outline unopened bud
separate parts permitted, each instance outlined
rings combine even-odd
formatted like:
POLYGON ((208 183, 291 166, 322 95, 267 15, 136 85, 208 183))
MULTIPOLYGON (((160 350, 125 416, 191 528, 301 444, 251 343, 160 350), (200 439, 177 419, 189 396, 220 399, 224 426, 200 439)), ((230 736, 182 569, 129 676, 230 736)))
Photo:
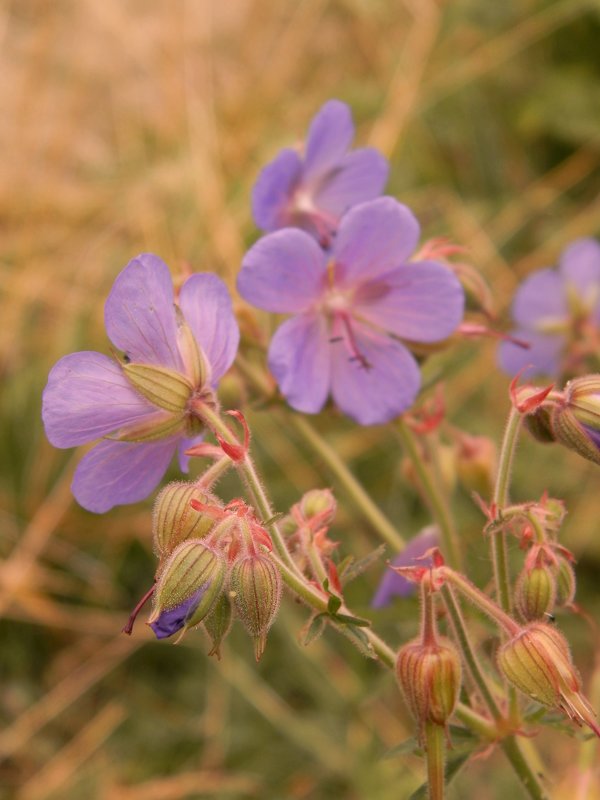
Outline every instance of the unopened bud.
POLYGON ((201 490, 191 482, 173 482, 166 485, 159 494, 156 499, 153 512, 153 529, 154 551, 161 560, 170 554, 179 544, 188 539, 202 539, 214 525, 214 516, 195 509, 191 506, 191 501, 196 500, 203 504, 217 503, 216 499, 201 490))
POLYGON ((576 590, 576 576, 572 564, 565 558, 560 555, 556 557, 555 573, 556 585, 556 606, 569 606, 573 601, 576 590))
POLYGON ((220 646, 230 631, 232 623, 232 609, 230 601, 226 593, 224 591, 218 599, 209 615, 204 619, 204 626, 212 642, 212 647, 208 655, 216 655, 220 660, 220 646))
POLYGON ((396 677, 412 713, 420 726, 430 722, 444 726, 453 712, 457 701, 461 683, 461 671, 460 660, 457 650, 449 640, 439 636, 436 643, 427 645, 419 638, 408 643, 401 648, 398 654, 396 664, 396 677))
POLYGON ((530 414, 524 416, 524 424, 534 438, 541 443, 550 443, 555 441, 555 437, 552 429, 551 416, 550 410, 542 406, 530 414))
POLYGON ((209 383, 211 378, 211 368, 209 362, 184 318, 182 313, 178 313, 177 345, 183 361, 186 374, 190 380, 192 386, 197 388, 203 387, 209 383))
POLYGON ((464 435, 459 439, 456 464, 459 480, 468 490, 477 492, 482 497, 489 496, 492 492, 493 482, 496 474, 497 460, 497 451, 494 442, 486 436, 470 436, 464 435))
POLYGON ((234 604, 239 617, 249 633, 254 638, 256 661, 260 659, 264 650, 267 633, 274 619, 279 607, 282 590, 282 582, 278 568, 267 555, 260 553, 250 553, 237 560, 231 569, 230 582, 234 604))
POLYGON ((318 518, 320 523, 327 526, 332 522, 336 512, 337 504, 332 492, 328 489, 314 489, 305 493, 299 504, 299 508, 303 519, 308 520, 318 518))
POLYGON ((525 620, 530 621, 543 618, 547 614, 551 612, 554 607, 556 596, 556 580, 553 571, 549 565, 541 564, 529 569, 525 567, 518 577, 515 588, 515 601, 517 609, 525 620))
POLYGON ((600 375, 593 375, 574 379, 566 385, 564 404, 555 408, 552 415, 552 429, 557 441, 590 461, 600 464, 600 375))
POLYGON ((168 368, 138 363, 127 363, 122 365, 123 372, 128 380, 136 390, 156 406, 170 412, 177 413, 183 413, 191 396, 193 388, 190 382, 181 374, 168 368))
POLYGON ((224 556, 214 548, 197 539, 192 539, 182 543, 170 554, 158 581, 154 595, 154 609, 149 622, 157 638, 166 638, 182 628, 190 628, 198 624, 208 615, 222 590, 227 570, 227 565, 224 556))
POLYGON ((600 731, 594 719, 594 713, 585 697, 580 693, 580 677, 572 662, 567 641, 555 627, 541 622, 533 622, 526 626, 517 634, 500 648, 497 655, 498 666, 508 681, 527 696, 543 705, 559 708, 578 724, 585 723, 600 737, 600 731))

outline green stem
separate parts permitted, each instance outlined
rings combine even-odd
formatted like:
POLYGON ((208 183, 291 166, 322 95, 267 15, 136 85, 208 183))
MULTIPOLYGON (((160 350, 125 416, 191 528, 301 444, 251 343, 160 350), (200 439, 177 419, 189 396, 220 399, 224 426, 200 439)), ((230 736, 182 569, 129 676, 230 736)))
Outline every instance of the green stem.
POLYGON ((395 552, 403 550, 405 546, 404 540, 389 519, 385 516, 349 469, 347 465, 335 450, 319 433, 310 422, 303 417, 295 414, 290 414, 288 419, 298 433, 323 460, 349 494, 357 507, 379 535, 395 552))
POLYGON ((425 740, 428 783, 428 795, 430 800, 443 800, 445 793, 445 777, 444 773, 445 759, 445 734, 444 727, 432 722, 425 723, 425 740))
POLYGON ((532 800, 547 800, 547 796, 537 776, 530 766, 521 750, 519 743, 514 736, 504 738, 501 742, 501 746, 504 752, 524 787, 527 791, 532 800))
POLYGON ((438 570, 443 576, 445 580, 451 583, 469 599, 474 604, 487 614, 511 637, 517 635, 521 630, 521 626, 514 620, 489 597, 464 576, 447 567, 443 567, 438 570))
POLYGON ((461 558, 454 526, 446 501, 423 459, 411 430, 401 418, 397 428, 403 448, 410 459, 417 475, 424 499, 430 509, 440 531, 442 543, 442 548, 449 564, 456 569, 460 569, 461 558))
POLYGON ((227 455, 217 460, 197 478, 196 485, 200 488, 208 492, 214 485, 230 468, 232 464, 231 460, 227 455))

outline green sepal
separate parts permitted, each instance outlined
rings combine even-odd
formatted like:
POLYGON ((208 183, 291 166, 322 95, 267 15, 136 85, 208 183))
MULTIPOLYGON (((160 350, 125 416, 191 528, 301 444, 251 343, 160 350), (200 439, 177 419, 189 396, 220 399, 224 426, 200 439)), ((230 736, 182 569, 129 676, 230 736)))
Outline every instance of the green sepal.
POLYGON ((155 405, 170 412, 184 412, 193 391, 193 386, 186 377, 175 371, 165 367, 161 367, 138 363, 122 364, 123 372, 130 383, 138 392, 155 405))

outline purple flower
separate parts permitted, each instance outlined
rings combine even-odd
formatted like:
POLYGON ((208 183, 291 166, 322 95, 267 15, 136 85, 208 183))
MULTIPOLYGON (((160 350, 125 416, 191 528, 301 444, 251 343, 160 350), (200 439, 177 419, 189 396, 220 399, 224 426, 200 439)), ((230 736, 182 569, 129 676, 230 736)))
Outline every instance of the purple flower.
POLYGON ((175 305, 173 286, 167 266, 155 255, 143 254, 132 260, 116 279, 105 306, 105 327, 114 347, 125 354, 121 361, 95 352, 79 352, 64 357, 52 368, 43 397, 42 416, 49 441, 57 447, 66 448, 102 439, 79 463, 72 485, 74 496, 84 508, 101 514, 116 505, 136 502, 146 497, 155 488, 177 451, 181 469, 187 471, 187 458, 184 454, 203 427, 193 414, 193 400, 213 401, 217 382, 230 366, 237 351, 239 333, 226 287, 217 276, 205 273, 193 275, 183 283, 175 305))
POLYGON ((205 584, 184 601, 174 607, 162 610, 154 621, 148 623, 157 639, 167 638, 183 628, 187 621, 191 619, 209 585, 205 584))
POLYGON ((407 262, 419 239, 419 224, 409 209, 387 196, 355 207, 345 215, 330 253, 326 254, 303 230, 287 229, 267 235, 257 242, 246 255, 237 283, 241 295, 254 305, 271 312, 293 314, 276 332, 269 350, 269 366, 289 404, 300 412, 317 413, 322 409, 330 392, 339 409, 362 425, 379 424, 391 420, 412 404, 420 387, 420 372, 415 358, 397 338, 426 343, 442 340, 453 332, 463 316, 464 294, 459 281, 449 269, 433 261, 407 262))
POLYGON ((600 244, 592 239, 581 239, 574 242, 562 252, 557 270, 548 268, 533 272, 518 289, 512 305, 512 314, 517 326, 511 335, 529 344, 528 350, 509 341, 502 342, 498 352, 499 366, 513 376, 526 366, 525 376, 546 375, 553 377, 577 370, 577 362, 589 355, 597 357, 600 320, 600 244))
POLYGON ((353 205, 375 198, 381 194, 387 180, 389 168, 386 159, 373 148, 364 148, 348 151, 355 134, 349 106, 337 100, 331 100, 324 104, 311 123, 303 155, 290 148, 286 148, 262 170, 253 189, 252 198, 253 213, 256 224, 265 231, 274 231, 283 227, 301 227, 327 247, 343 214, 353 205))
MULTIPOLYGON (((410 541, 403 551, 392 560, 391 566, 397 567, 418 566, 430 566, 432 559, 423 559, 422 556, 430 549, 439 544, 439 538, 436 526, 428 526, 410 541)), ((415 591, 416 585, 406 578, 390 569, 386 569, 382 579, 370 605, 374 608, 382 608, 389 605, 394 597, 410 597, 415 591)))

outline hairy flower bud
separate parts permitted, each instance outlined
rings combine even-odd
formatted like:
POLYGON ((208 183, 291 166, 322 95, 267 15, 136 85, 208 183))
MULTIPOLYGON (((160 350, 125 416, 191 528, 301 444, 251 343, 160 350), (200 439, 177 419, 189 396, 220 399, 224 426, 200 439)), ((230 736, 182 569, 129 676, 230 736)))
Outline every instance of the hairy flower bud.
POLYGON ((149 622, 157 638, 166 638, 182 628, 188 629, 198 624, 208 615, 222 590, 227 570, 226 559, 219 551, 198 539, 191 539, 180 544, 170 555, 159 578, 154 594, 154 609, 149 622))
POLYGON ((530 621, 543 618, 545 614, 550 613, 554 607, 556 596, 556 579, 552 568, 546 564, 535 565, 531 570, 525 567, 518 577, 515 588, 515 601, 517 609, 525 620, 530 621))
POLYGON ((568 383, 565 389, 565 400, 564 404, 554 409, 552 416, 552 429, 557 441, 587 459, 600 464, 600 375, 592 375, 574 379, 568 383))
POLYGON ((594 713, 585 697, 580 693, 580 677, 572 662, 567 641, 555 627, 541 622, 533 622, 526 626, 510 640, 500 647, 497 658, 499 668, 510 683, 533 700, 547 706, 559 708, 578 724, 586 723, 600 737, 600 731, 594 719, 594 713))
POLYGON ((282 583, 280 574, 275 564, 267 555, 260 553, 250 553, 236 560, 231 570, 230 583, 235 607, 239 617, 255 642, 255 654, 257 662, 262 655, 266 641, 266 636, 278 610, 282 591, 282 583))
POLYGON ((567 606, 573 602, 576 590, 576 579, 574 570, 572 565, 567 559, 559 555, 556 558, 555 572, 556 586, 556 606, 567 606))
POLYGON ((156 498, 153 514, 153 529, 154 551, 161 560, 170 554, 179 544, 188 539, 202 539, 214 525, 214 516, 194 509, 191 505, 192 499, 206 505, 217 501, 210 495, 204 492, 191 482, 173 482, 166 485, 156 498))
POLYGON ((403 646, 399 651, 396 662, 396 676, 410 710, 421 727, 429 721, 442 726, 446 724, 454 709, 457 701, 461 683, 461 668, 459 655, 455 647, 447 638, 439 637, 436 642, 428 645, 423 643, 420 637, 403 646))
POLYGON ((491 494, 497 465, 497 451, 494 442, 486 436, 468 436, 463 433, 458 443, 456 462, 458 477, 463 486, 469 490, 477 492, 481 496, 487 496, 491 494))
POLYGON ((204 621, 204 626, 212 642, 212 647, 208 655, 216 655, 220 660, 220 646, 228 634, 232 625, 232 611, 231 602, 225 592, 220 595, 211 611, 204 621))
POLYGON ((299 508, 302 518, 308 521, 317 517, 320 524, 327 526, 331 524, 336 512, 337 504, 332 492, 328 489, 314 489, 305 493, 299 504, 299 508))
POLYGON ((550 443, 555 441, 555 437, 552 428, 551 415, 551 411, 542 406, 532 413, 524 416, 524 424, 534 438, 541 443, 550 443))

